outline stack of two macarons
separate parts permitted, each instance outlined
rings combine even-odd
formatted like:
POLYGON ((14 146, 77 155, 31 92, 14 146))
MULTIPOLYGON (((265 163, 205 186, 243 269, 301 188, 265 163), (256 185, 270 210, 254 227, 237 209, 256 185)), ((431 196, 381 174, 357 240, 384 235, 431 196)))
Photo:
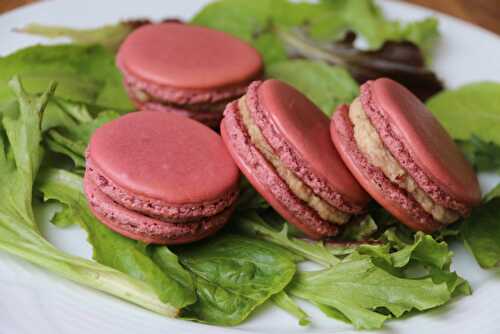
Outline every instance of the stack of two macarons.
POLYGON ((223 33, 197 27, 170 23, 141 28, 124 42, 117 61, 125 76, 125 85, 142 111, 125 116, 98 129, 92 138, 88 150, 85 189, 92 211, 106 225, 125 236, 147 242, 166 244, 187 243, 211 235, 227 223, 235 204, 238 191, 239 168, 255 188, 283 217, 313 239, 332 237, 354 216, 362 214, 371 196, 401 221, 413 229, 432 232, 466 215, 480 199, 479 188, 475 174, 449 136, 419 100, 403 87, 390 80, 382 79, 362 85, 361 94, 350 106, 341 106, 331 121, 302 94, 290 86, 277 80, 255 81, 246 89, 247 84, 261 75, 263 65, 257 52, 249 46, 223 33), (206 49, 195 52, 193 44, 181 44, 193 31, 206 49), (222 107, 228 101, 220 127, 222 140, 214 131, 191 119, 199 120, 215 128, 222 117, 222 107), (179 51, 190 51, 182 57, 173 51, 170 43, 180 43, 179 51), (238 56, 238 60, 223 58, 228 55, 238 56), (151 66, 144 66, 149 54, 151 66), (214 65, 220 66, 217 70, 207 69, 214 65), (147 52, 142 55, 139 47, 147 52))
POLYGON ((239 171, 226 149, 219 135, 209 127, 218 128, 226 104, 244 94, 249 83, 262 76, 262 59, 256 50, 242 41, 222 32, 180 23, 170 22, 142 26, 129 35, 121 46, 117 55, 117 65, 123 74, 125 87, 140 112, 131 113, 101 127, 93 135, 88 146, 84 182, 85 192, 92 211, 99 220, 113 230, 127 237, 149 243, 164 244, 178 244, 192 242, 209 236, 226 224, 233 210, 238 195, 239 171))
POLYGON ((166 23, 146 25, 135 30, 122 44, 117 55, 117 65, 123 74, 125 87, 136 106, 140 110, 163 111, 184 115, 214 128, 218 127, 226 104, 244 94, 249 83, 261 77, 263 72, 263 64, 259 53, 252 47, 240 40, 220 31, 181 23, 170 22, 166 23))
POLYGON ((207 127, 186 117, 168 113, 149 111, 142 111, 128 114, 104 125, 95 131, 87 149, 86 170, 84 180, 84 188, 91 210, 99 220, 113 230, 127 237, 148 243, 165 244, 179 244, 191 242, 204 238, 214 233, 226 224, 233 210, 238 194, 239 171, 229 155, 219 135, 207 127))

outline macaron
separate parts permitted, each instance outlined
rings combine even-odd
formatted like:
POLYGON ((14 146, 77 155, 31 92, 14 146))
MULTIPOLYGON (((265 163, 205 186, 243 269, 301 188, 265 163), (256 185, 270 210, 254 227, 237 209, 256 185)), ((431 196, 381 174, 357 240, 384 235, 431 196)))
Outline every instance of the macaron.
POLYGON ((383 78, 373 81, 369 81, 362 85, 360 96, 354 100, 350 106, 344 105, 340 106, 334 115, 331 124, 331 137, 346 165, 359 182, 371 196, 400 221, 412 229, 431 233, 468 215, 472 207, 479 204, 481 197, 478 181, 474 171, 450 136, 423 103, 407 89, 394 81, 383 78))
POLYGON ((347 169, 331 141, 329 131, 329 120, 309 99, 292 87, 278 80, 267 80, 252 83, 243 97, 231 103, 226 107, 221 125, 221 133, 226 146, 243 173, 260 194, 264 197, 277 212, 311 238, 318 239, 334 236, 338 233, 340 226, 348 222, 353 215, 363 212, 369 197, 347 169))
POLYGON ((257 50, 246 43, 226 33, 203 27, 173 22, 144 25, 130 34, 122 44, 117 55, 117 65, 123 74, 125 87, 134 103, 139 109, 177 113, 194 119, 212 127, 218 127, 226 104, 244 94, 249 83, 261 76, 263 72, 263 61, 257 50))
POLYGON ((172 245, 192 242, 206 237, 214 233, 227 223, 234 207, 238 194, 239 171, 218 134, 201 123, 173 113, 161 113, 149 111, 142 111, 128 114, 106 124, 96 130, 90 140, 87 150, 84 189, 92 212, 101 222, 116 232, 130 238, 148 243, 172 245))

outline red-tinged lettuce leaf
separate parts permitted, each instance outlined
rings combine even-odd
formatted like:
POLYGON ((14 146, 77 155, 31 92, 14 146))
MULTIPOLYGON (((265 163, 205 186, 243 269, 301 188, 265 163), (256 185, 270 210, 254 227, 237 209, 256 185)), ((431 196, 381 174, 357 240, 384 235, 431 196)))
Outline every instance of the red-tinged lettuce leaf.
POLYGON ((324 43, 318 42, 308 37, 303 30, 297 29, 290 30, 278 29, 277 33, 280 39, 284 44, 289 57, 323 61, 329 64, 342 66, 348 70, 358 83, 383 77, 388 77, 404 85, 422 100, 426 100, 443 89, 443 85, 435 73, 426 67, 424 56, 419 48, 411 42, 405 41, 398 42, 388 41, 384 43, 380 49, 373 51, 365 51, 357 49, 354 45, 355 34, 349 33, 342 41, 324 43))

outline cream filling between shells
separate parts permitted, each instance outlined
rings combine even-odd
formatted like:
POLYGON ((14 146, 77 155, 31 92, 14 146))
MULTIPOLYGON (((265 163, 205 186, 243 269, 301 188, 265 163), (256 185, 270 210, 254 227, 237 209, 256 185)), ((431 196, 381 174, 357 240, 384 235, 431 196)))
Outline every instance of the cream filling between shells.
POLYGON ((318 196, 290 170, 282 163, 278 156, 276 156, 271 147, 267 142, 260 130, 253 120, 246 104, 245 95, 238 100, 239 111, 242 121, 249 135, 252 142, 256 147, 264 156, 268 162, 272 164, 278 174, 284 181, 295 195, 315 210, 322 219, 335 224, 344 224, 349 220, 351 215, 334 208, 318 196))
POLYGON ((354 139, 358 147, 369 163, 381 169, 383 173, 389 180, 408 192, 420 205, 429 214, 437 221, 444 224, 448 224, 457 220, 461 216, 456 212, 446 208, 436 203, 420 188, 416 182, 406 171, 385 147, 379 135, 364 111, 359 98, 356 98, 350 106, 349 111, 349 117, 353 125, 354 139))

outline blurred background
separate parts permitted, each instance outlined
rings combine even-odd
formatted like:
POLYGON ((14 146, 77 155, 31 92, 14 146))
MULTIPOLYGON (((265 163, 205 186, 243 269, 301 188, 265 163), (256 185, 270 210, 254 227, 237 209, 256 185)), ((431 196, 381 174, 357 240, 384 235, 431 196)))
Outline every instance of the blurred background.
MULTIPOLYGON (((500 35, 500 0, 407 0, 405 1, 434 9, 462 19, 483 27, 500 35)), ((0 0, 0 13, 10 10, 20 6, 35 2, 36 0, 0 0)), ((67 0, 71 2, 76 0, 67 0)))

